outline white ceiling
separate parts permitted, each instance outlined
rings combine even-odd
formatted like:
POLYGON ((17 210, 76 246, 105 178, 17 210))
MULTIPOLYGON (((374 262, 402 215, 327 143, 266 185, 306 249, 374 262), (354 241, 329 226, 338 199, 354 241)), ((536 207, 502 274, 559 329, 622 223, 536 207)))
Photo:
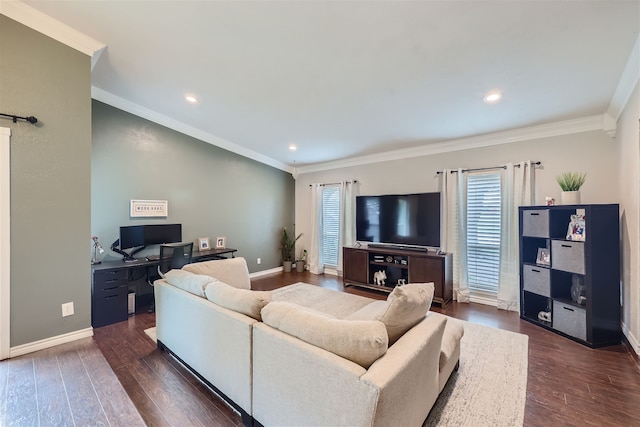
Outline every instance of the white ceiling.
POLYGON ((606 113, 640 30, 640 1, 172 1, 25 1, 23 2, 107 46, 92 72, 94 97, 168 118, 237 151, 247 150, 287 166, 301 166, 387 152, 473 136, 606 113), (501 89, 505 98, 495 106, 483 103, 483 96, 491 89, 501 89), (196 106, 184 102, 187 92, 199 97, 196 106), (295 153, 287 148, 291 142, 299 147, 295 153))

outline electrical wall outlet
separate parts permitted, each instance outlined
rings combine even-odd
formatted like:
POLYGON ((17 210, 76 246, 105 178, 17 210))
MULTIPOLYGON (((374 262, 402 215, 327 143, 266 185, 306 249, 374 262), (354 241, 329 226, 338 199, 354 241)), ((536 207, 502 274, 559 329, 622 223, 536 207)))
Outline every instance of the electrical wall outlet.
POLYGON ((257 258, 257 264, 261 264, 261 258, 257 258))
POLYGON ((66 303, 62 304, 62 317, 70 316, 74 314, 74 303, 72 302, 68 302, 70 303, 66 303))

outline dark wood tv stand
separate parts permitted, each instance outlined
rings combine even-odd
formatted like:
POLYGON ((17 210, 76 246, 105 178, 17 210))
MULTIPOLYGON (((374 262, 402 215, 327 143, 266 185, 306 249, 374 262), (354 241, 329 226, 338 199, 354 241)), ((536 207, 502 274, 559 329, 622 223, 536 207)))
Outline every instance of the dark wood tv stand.
POLYGON ((442 307, 446 307, 452 300, 453 295, 452 272, 452 254, 444 253, 439 254, 433 251, 420 251, 412 249, 409 250, 383 246, 369 247, 343 247, 343 281, 346 287, 351 285, 389 292, 398 284, 398 280, 403 280, 407 283, 418 283, 433 282, 435 287, 433 301, 442 307), (374 274, 378 271, 385 271, 387 278, 384 285, 374 284, 374 274))

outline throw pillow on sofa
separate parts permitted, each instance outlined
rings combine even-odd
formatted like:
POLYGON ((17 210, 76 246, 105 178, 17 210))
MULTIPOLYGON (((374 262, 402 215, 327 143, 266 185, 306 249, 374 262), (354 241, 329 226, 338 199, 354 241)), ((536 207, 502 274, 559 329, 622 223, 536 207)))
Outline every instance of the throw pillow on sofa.
POLYGON ((409 284, 395 287, 388 297, 386 301, 376 301, 364 307, 347 317, 348 320, 378 320, 385 324, 389 338, 389 345, 393 344, 406 332, 422 320, 426 315, 431 305, 434 292, 434 283, 425 283, 423 284, 409 284))
POLYGON ((207 287, 205 291, 207 299, 225 308, 244 314, 260 321, 261 319, 261 309, 271 301, 271 293, 267 291, 256 291, 245 289, 239 289, 220 281, 214 279, 207 287))
POLYGON ((287 302, 272 302, 262 309, 263 323, 306 342, 335 354, 367 368, 375 361, 386 353, 388 346, 388 336, 384 324, 378 321, 354 321, 342 320, 311 309, 287 302))
POLYGON ((176 287, 201 297, 205 297, 205 290, 209 283, 213 282, 215 279, 209 276, 190 273, 183 270, 175 269, 167 272, 164 278, 168 283, 176 287))

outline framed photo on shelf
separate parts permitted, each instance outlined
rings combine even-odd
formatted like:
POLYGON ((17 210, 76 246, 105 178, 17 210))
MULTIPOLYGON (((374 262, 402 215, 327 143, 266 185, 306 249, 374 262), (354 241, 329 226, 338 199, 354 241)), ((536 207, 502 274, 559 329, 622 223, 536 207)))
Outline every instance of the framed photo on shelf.
POLYGON ((536 260, 536 264, 541 265, 550 265, 550 253, 549 249, 545 248, 538 248, 537 258, 536 260))
POLYGON ((198 238, 198 249, 199 251, 203 251, 211 249, 210 241, 209 237, 200 237, 202 238, 198 238))
POLYGON ((226 237, 216 237, 216 242, 215 249, 225 249, 226 247, 226 237))
POLYGON ((568 226, 567 235, 565 239, 575 241, 585 241, 586 239, 585 216, 582 214, 577 214, 575 215, 571 215, 571 219, 568 226))

